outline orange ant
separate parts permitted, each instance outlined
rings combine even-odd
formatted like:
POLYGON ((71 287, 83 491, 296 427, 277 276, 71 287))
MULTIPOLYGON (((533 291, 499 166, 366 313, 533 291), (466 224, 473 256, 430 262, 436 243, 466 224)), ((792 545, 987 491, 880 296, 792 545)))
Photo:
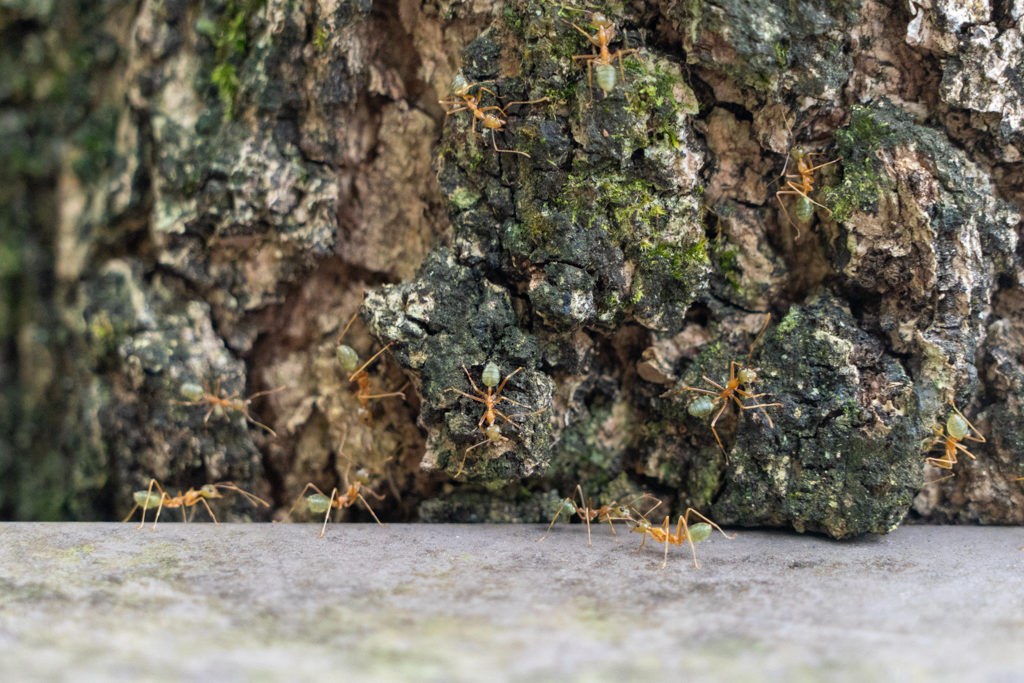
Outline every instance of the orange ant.
MULTIPOLYGON (((494 444, 509 440, 501 432, 499 425, 495 424, 496 417, 501 417, 515 429, 520 429, 510 418, 495 408, 502 400, 532 411, 531 407, 501 395, 504 387, 508 380, 524 368, 519 367, 501 379, 499 367, 494 362, 488 362, 482 372, 482 382, 487 388, 486 394, 478 388, 463 363, 462 367, 477 397, 454 387, 450 387, 445 390, 454 392, 485 405, 485 411, 478 423, 478 428, 487 438, 467 448, 454 479, 462 473, 468 452, 484 444, 494 444), (492 394, 492 390, 496 385, 498 389, 492 394)), ((524 417, 542 412, 542 409, 532 413, 518 414, 511 417, 524 417)))
POLYGON ((792 148, 791 155, 796 162, 797 173, 786 173, 789 161, 788 155, 780 178, 785 178, 785 188, 777 191, 775 196, 788 222, 796 228, 797 233, 795 239, 799 239, 800 233, 800 228, 790 217, 781 198, 786 195, 793 195, 798 196, 795 212, 799 221, 803 223, 809 223, 813 215, 813 206, 821 207, 831 215, 831 211, 825 206, 810 198, 809 193, 814 190, 814 181, 813 172, 819 169, 838 162, 841 157, 818 165, 812 165, 811 157, 824 154, 819 152, 804 152, 801 147, 792 148))
MULTIPOLYGON (((955 401, 951 400, 951 404, 955 413, 949 415, 945 427, 945 433, 941 425, 932 425, 935 436, 928 445, 926 452, 932 449, 937 445, 942 444, 945 450, 944 456, 940 458, 926 457, 926 463, 944 469, 951 470, 957 462, 957 450, 961 451, 972 459, 977 459, 960 441, 967 440, 985 444, 986 439, 963 415, 955 405, 955 401), (978 436, 971 437, 971 431, 978 436)), ((951 473, 928 483, 933 484, 955 476, 951 473)))
POLYGON ((588 72, 588 86, 593 100, 592 87, 592 71, 597 71, 597 83, 607 97, 616 86, 616 76, 613 63, 617 58, 624 90, 626 86, 626 80, 623 65, 622 57, 628 54, 635 53, 635 49, 620 50, 613 54, 609 50, 609 44, 615 39, 615 32, 614 23, 603 14, 595 12, 591 15, 590 24, 597 29, 597 33, 593 36, 573 22, 567 22, 587 38, 590 43, 599 50, 597 54, 578 55, 571 57, 575 61, 586 61, 588 72))
POLYGON ((597 508, 591 508, 589 499, 585 505, 581 485, 578 484, 572 498, 565 498, 560 501, 559 507, 546 532, 537 542, 541 542, 546 539, 558 518, 563 512, 570 517, 575 514, 587 525, 588 545, 592 546, 590 523, 595 520, 599 523, 608 523, 618 544, 617 534, 613 524, 613 520, 633 520, 632 512, 636 510, 635 505, 646 498, 656 501, 655 505, 648 510, 647 515, 661 505, 662 501, 647 493, 641 494, 629 503, 619 504, 616 500, 597 508), (578 506, 575 501, 577 494, 580 502, 578 506))
POLYGON ((667 566, 667 556, 669 544, 680 545, 685 541, 689 543, 696 569, 701 569, 695 554, 694 543, 703 541, 710 537, 713 528, 717 529, 728 539, 736 538, 736 534, 730 536, 718 525, 692 508, 687 508, 684 515, 680 515, 676 526, 675 533, 670 533, 670 517, 666 516, 662 525, 656 526, 651 525, 645 517, 635 523, 631 530, 643 534, 641 544, 637 551, 644 546, 647 537, 650 536, 655 543, 665 543, 665 552, 662 569, 667 566), (705 521, 690 526, 688 521, 691 513, 705 521))
POLYGON ((148 490, 134 492, 135 505, 130 512, 122 522, 127 522, 133 515, 136 509, 142 506, 142 517, 137 529, 141 529, 145 523, 145 515, 148 507, 156 507, 157 511, 154 520, 152 530, 155 530, 162 508, 181 508, 183 521, 187 521, 184 508, 196 506, 200 501, 205 507, 214 523, 220 525, 206 500, 212 498, 223 498, 218 489, 230 490, 240 494, 255 506, 260 504, 266 507, 270 507, 268 502, 235 486, 232 482, 223 482, 204 485, 198 491, 191 487, 184 494, 179 491, 177 496, 172 497, 163 490, 155 478, 150 478, 148 490), (160 494, 153 492, 154 486, 160 494))
POLYGON ((717 422, 728 406, 730 398, 739 407, 741 412, 750 409, 761 408, 771 428, 775 427, 770 417, 763 409, 767 407, 782 407, 782 403, 769 403, 748 405, 741 402, 739 397, 746 399, 753 399, 772 395, 767 393, 753 394, 740 388, 741 385, 749 386, 758 380, 756 368, 749 367, 754 347, 764 332, 770 320, 770 312, 752 344, 745 365, 733 360, 730 364, 730 378, 724 387, 702 374, 702 379, 717 388, 719 392, 687 386, 664 393, 659 397, 663 398, 686 391, 691 391, 709 395, 714 398, 699 397, 689 404, 687 410, 693 417, 705 417, 713 412, 717 402, 721 402, 721 406, 711 423, 711 429, 721 450, 728 460, 728 455, 715 428, 717 422))
POLYGON ((401 397, 404 401, 406 397, 403 391, 408 384, 404 384, 398 391, 378 394, 370 393, 370 378, 365 369, 371 364, 391 346, 393 342, 387 344, 360 366, 356 367, 359 360, 357 352, 351 347, 341 342, 358 314, 358 309, 350 319, 339 336, 337 343, 336 356, 338 362, 343 371, 351 373, 348 379, 349 382, 354 382, 359 386, 355 396, 360 402, 363 415, 369 416, 367 408, 369 400, 393 397, 401 397))
POLYGON ((252 417, 249 412, 249 406, 256 398, 282 390, 284 387, 258 392, 242 399, 237 392, 225 397, 220 397, 220 378, 218 378, 211 392, 208 381, 204 378, 202 387, 190 382, 183 384, 180 390, 181 395, 190 400, 182 401, 174 400, 170 402, 179 405, 210 405, 202 422, 207 423, 212 414, 216 413, 218 417, 225 417, 228 411, 241 413, 246 420, 264 429, 273 436, 277 436, 275 431, 252 417))
MULTIPOLYGON (((495 134, 502 130, 507 121, 492 113, 488 113, 496 110, 507 119, 508 115, 502 107, 495 105, 480 108, 484 92, 489 93, 497 99, 497 95, 491 90, 482 86, 486 81, 471 84, 467 83, 463 76, 457 75, 453 82, 453 94, 462 100, 439 100, 438 103, 450 108, 445 110, 446 118, 451 114, 466 110, 472 112, 473 118, 471 130, 476 135, 475 127, 476 121, 480 120, 482 128, 492 131, 492 144, 496 152, 501 152, 519 154, 531 159, 530 154, 518 150, 498 148, 496 142, 495 134), (478 87, 475 96, 469 93, 473 87, 478 87)), ((509 102, 506 106, 517 104, 532 104, 545 101, 549 98, 545 97, 537 100, 509 102)))
MULTIPOLYGON (((309 512, 316 514, 324 512, 325 516, 323 526, 320 533, 320 538, 324 536, 327 524, 332 509, 340 510, 352 506, 357 500, 362 502, 378 524, 382 526, 388 525, 381 522, 360 491, 370 481, 364 470, 358 471, 354 483, 350 483, 348 474, 351 464, 343 476, 343 483, 346 490, 344 494, 339 494, 339 489, 335 486, 330 497, 326 495, 312 482, 308 483, 289 510, 289 513, 293 511, 308 490, 312 488, 316 493, 309 495, 304 499, 309 512)), ((384 496, 373 491, 366 487, 365 491, 379 500, 383 500, 384 496)))

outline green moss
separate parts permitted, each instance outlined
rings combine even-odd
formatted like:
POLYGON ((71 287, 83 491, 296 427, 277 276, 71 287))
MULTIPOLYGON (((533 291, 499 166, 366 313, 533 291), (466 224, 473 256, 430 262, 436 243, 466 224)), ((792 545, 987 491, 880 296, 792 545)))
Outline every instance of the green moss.
POLYGON ((222 104, 224 121, 233 118, 236 97, 240 87, 237 69, 247 52, 248 45, 247 28, 251 17, 263 4, 265 0, 229 0, 224 6, 222 12, 216 18, 202 17, 197 21, 196 30, 207 37, 215 47, 214 65, 209 74, 210 83, 216 87, 219 99, 222 104))
POLYGON ((851 112, 851 119, 848 126, 835 132, 838 155, 842 157, 843 179, 839 184, 824 189, 821 196, 832 212, 834 219, 839 222, 847 220, 856 211, 869 211, 874 207, 882 192, 889 188, 889 181, 881 172, 881 163, 877 157, 877 151, 895 140, 889 123, 877 117, 875 112, 867 107, 855 106, 851 112))
POLYGON ((789 60, 788 55, 789 49, 786 44, 779 42, 774 45, 774 47, 776 62, 780 68, 784 68, 788 66, 789 60))
POLYGON ((323 25, 318 23, 314 29, 313 44, 317 51, 322 53, 326 50, 328 38, 328 31, 323 25))

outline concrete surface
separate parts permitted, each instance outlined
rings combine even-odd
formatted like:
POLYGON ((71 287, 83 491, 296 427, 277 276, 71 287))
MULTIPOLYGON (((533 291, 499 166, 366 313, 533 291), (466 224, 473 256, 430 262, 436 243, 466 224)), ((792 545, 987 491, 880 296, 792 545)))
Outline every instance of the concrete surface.
POLYGON ((584 527, 561 525, 541 544, 542 526, 331 525, 324 540, 317 537, 318 525, 261 525, 161 524, 154 533, 131 524, 0 524, 0 680, 214 680, 553 680, 685 680, 872 681, 877 680, 1024 681, 1024 528, 909 527, 888 536, 844 543, 786 533, 743 531, 731 542, 717 535, 697 547, 702 569, 694 568, 687 548, 671 547, 668 569, 662 570, 660 546, 633 553, 640 536, 621 532, 624 542, 617 546, 607 527, 595 529, 593 549, 587 547, 584 527))

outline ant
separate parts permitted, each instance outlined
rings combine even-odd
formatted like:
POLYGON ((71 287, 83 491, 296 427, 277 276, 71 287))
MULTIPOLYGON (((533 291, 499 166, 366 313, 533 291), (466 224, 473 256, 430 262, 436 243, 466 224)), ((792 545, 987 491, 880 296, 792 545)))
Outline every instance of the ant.
POLYGON ((237 392, 225 397, 220 397, 220 378, 218 378, 211 392, 208 381, 204 378, 202 387, 190 382, 183 384, 180 390, 181 395, 190 400, 183 401, 173 400, 171 404, 184 405, 210 405, 202 422, 207 423, 211 415, 215 414, 219 417, 226 417, 227 411, 240 412, 246 420, 264 429, 273 436, 277 436, 276 432, 268 426, 253 418, 249 412, 249 406, 256 398, 279 391, 285 387, 258 392, 242 399, 237 392))
MULTIPOLYGON (((496 417, 500 416, 514 428, 519 429, 510 417, 497 410, 496 406, 502 401, 531 410, 530 406, 520 403, 501 394, 508 380, 524 368, 519 367, 501 379, 499 367, 494 362, 488 362, 482 372, 482 382, 487 388, 486 394, 478 388, 464 363, 462 367, 477 397, 454 387, 449 387, 445 391, 452 391, 485 405, 485 411, 478 423, 478 428, 487 438, 467 448, 454 479, 462 473, 468 452, 485 444, 494 444, 509 440, 501 432, 499 425, 495 424, 496 417), (498 389, 491 393, 494 386, 498 389)), ((518 414, 511 417, 524 417, 540 413, 542 409, 532 413, 518 414)))
POLYGON ((593 100, 592 81, 592 71, 597 71, 597 83, 607 97, 616 86, 616 76, 613 62, 617 59, 624 89, 626 82, 622 59, 626 54, 636 53, 635 49, 620 50, 613 54, 609 50, 609 44, 615 39, 615 32, 614 23, 602 13, 596 12, 591 15, 590 24, 597 29, 597 33, 593 36, 573 22, 567 22, 587 38, 590 43, 598 50, 598 54, 576 55, 571 58, 575 61, 586 61, 588 72, 588 86, 593 100))
MULTIPOLYGON (((362 502, 378 524, 382 526, 388 526, 379 520, 372 508, 359 491, 370 482, 365 470, 358 470, 354 483, 350 484, 348 475, 351 464, 343 476, 343 484, 346 489, 345 493, 339 495, 339 489, 335 486, 330 497, 326 495, 312 482, 308 483, 298 497, 288 513, 292 512, 302 499, 307 490, 311 488, 317 492, 306 497, 305 502, 309 512, 316 514, 325 512, 324 522, 319 536, 324 537, 327 523, 332 509, 340 510, 352 506, 357 500, 362 502)), ((366 492, 373 496, 378 500, 383 500, 384 496, 366 488, 366 492)))
MULTIPOLYGON (((986 439, 963 415, 955 405, 955 401, 951 400, 951 404, 955 413, 950 414, 946 422, 945 433, 941 425, 932 425, 935 436, 930 442, 926 451, 933 449, 936 445, 943 444, 945 452, 942 458, 926 457, 926 463, 944 469, 951 470, 957 462, 957 450, 961 451, 972 459, 977 459, 960 441, 967 440, 985 444, 986 439), (972 432, 978 436, 971 436, 972 432)), ((936 483, 955 476, 951 473, 928 483, 936 483)))
POLYGON ((133 515, 136 509, 142 506, 142 517, 137 529, 141 529, 145 523, 146 510, 150 507, 156 507, 157 511, 154 520, 152 530, 155 530, 162 508, 181 508, 184 523, 186 522, 185 507, 195 507, 200 501, 205 507, 214 523, 220 525, 206 500, 213 498, 224 498, 219 489, 231 490, 242 495, 255 506, 260 504, 266 507, 270 507, 268 502, 252 494, 237 487, 231 482, 225 482, 203 485, 198 491, 191 487, 183 494, 179 491, 177 495, 172 497, 163 490, 155 478, 150 478, 148 490, 134 492, 135 505, 130 512, 122 522, 127 522, 133 515), (154 486, 159 493, 153 492, 154 486))
POLYGON ((701 569, 695 554, 694 543, 700 542, 710 537, 713 528, 717 529, 728 539, 734 539, 737 534, 729 535, 718 525, 691 507, 686 509, 685 514, 679 516, 674 534, 670 532, 670 517, 666 516, 662 525, 654 526, 644 517, 635 523, 631 530, 643 534, 641 545, 635 552, 642 548, 649 535, 655 543, 665 543, 665 552, 662 569, 667 566, 667 556, 669 544, 680 545, 685 541, 689 543, 696 569, 701 569), (691 526, 688 521, 691 513, 705 521, 691 526))
MULTIPOLYGON (((462 75, 457 75, 453 82, 453 94, 462 100, 439 100, 438 103, 450 108, 445 111, 446 118, 451 114, 466 110, 472 112, 473 118, 471 130, 475 136, 475 122, 479 119, 483 128, 491 131, 492 144, 496 152, 514 153, 530 158, 530 154, 518 150, 498 148, 496 142, 495 134, 502 130, 507 121, 492 113, 488 113, 496 110, 507 119, 508 115, 502 107, 495 105, 480 108, 484 92, 489 93, 497 99, 497 95, 491 90, 481 86, 491 81, 482 81, 477 83, 469 84, 462 75), (478 87, 475 96, 469 93, 473 87, 478 87)), ((549 98, 545 97, 537 100, 509 102, 506 106, 510 106, 514 104, 532 104, 545 101, 549 98)))
POLYGON ((369 400, 393 397, 401 397, 404 401, 406 397, 403 391, 409 383, 404 384, 398 391, 378 394, 370 393, 370 378, 365 369, 388 349, 395 342, 390 342, 357 368, 359 358, 357 352, 351 347, 341 342, 358 314, 358 309, 352 316, 339 336, 337 344, 336 357, 339 364, 343 371, 351 373, 347 381, 357 383, 358 389, 355 395, 361 405, 361 411, 364 416, 370 416, 367 408, 369 400))
POLYGON ((813 165, 811 157, 824 154, 819 152, 804 152, 802 148, 796 147, 791 150, 791 156, 796 161, 797 173, 786 173, 790 157, 787 158, 780 178, 785 178, 785 187, 776 192, 775 196, 788 222, 796 228, 797 233, 795 239, 799 239, 800 233, 800 228, 790 217, 781 198, 786 195, 794 195, 798 196, 795 212, 799 221, 803 223, 809 223, 813 214, 813 206, 823 207, 831 216, 831 211, 820 203, 810 198, 809 193, 814 190, 814 181, 813 172, 819 169, 838 162, 842 157, 817 165, 813 165))
POLYGON ((590 507, 591 501, 585 503, 581 485, 578 484, 572 498, 566 498, 559 502, 559 507, 546 532, 537 542, 543 541, 549 534, 558 518, 563 512, 570 517, 575 514, 587 524, 588 545, 592 547, 590 523, 593 519, 600 523, 608 522, 617 543, 619 543, 612 520, 633 520, 632 512, 636 510, 635 504, 645 499, 650 499, 656 501, 655 505, 647 511, 647 515, 661 505, 662 501, 647 493, 641 494, 628 504, 619 504, 616 500, 595 509, 590 507), (576 504, 575 499, 578 494, 580 505, 576 504))
POLYGON ((770 417, 763 409, 767 407, 782 407, 782 403, 768 403, 748 405, 741 402, 739 397, 746 399, 753 399, 772 395, 767 393, 752 394, 740 388, 741 385, 749 386, 758 380, 757 369, 749 367, 754 347, 767 327, 771 314, 769 313, 752 344, 745 365, 733 360, 730 364, 730 378, 724 387, 702 374, 702 379, 717 388, 719 392, 687 386, 664 393, 659 397, 663 398, 686 391, 691 391, 709 395, 714 398, 699 397, 689 404, 688 411, 693 417, 706 417, 714 410, 716 402, 721 402, 721 406, 711 423, 711 429, 721 450, 728 460, 728 455, 715 428, 717 422, 728 406, 730 398, 739 407, 741 412, 750 409, 761 408, 770 428, 775 427, 770 417))

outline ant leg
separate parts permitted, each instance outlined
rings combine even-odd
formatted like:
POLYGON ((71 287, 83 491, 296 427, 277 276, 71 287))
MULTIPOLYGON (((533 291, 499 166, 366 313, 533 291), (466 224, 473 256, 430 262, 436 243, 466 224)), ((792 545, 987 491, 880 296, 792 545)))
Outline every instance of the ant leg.
POLYGON ((126 518, 122 520, 122 523, 125 523, 129 521, 133 515, 136 509, 137 509, 141 506, 137 503, 136 503, 126 518))
POLYGON ((728 402, 723 402, 722 409, 721 407, 712 421, 710 426, 713 433, 719 446, 726 458, 726 462, 728 463, 728 454, 725 449, 715 428, 716 424, 728 405, 728 402))
MULTIPOLYGON (((588 546, 592 547, 591 527, 590 523, 591 519, 591 512, 590 503, 586 502, 584 508, 584 519, 587 528, 588 542, 588 546)), ((581 485, 577 483, 576 492, 579 495, 580 503, 584 505, 584 498, 581 485)), ((579 511, 579 507, 577 507, 577 514, 579 511)))
POLYGON ((151 496, 154 485, 160 491, 161 497, 161 505, 164 493, 155 478, 151 478, 147 491, 146 500, 142 512, 142 517, 138 526, 137 529, 141 529, 145 523, 145 516, 151 496))
POLYGON ((243 414, 246 420, 262 428, 268 432, 272 436, 276 438, 277 436, 276 432, 268 426, 251 417, 247 410, 243 414))
POLYGON ((153 525, 151 530, 155 532, 156 525, 161 512, 164 505, 165 500, 169 499, 169 497, 165 492, 161 494, 160 503, 158 507, 156 515, 154 519, 153 525))
POLYGON ((255 495, 239 488, 232 483, 234 482, 222 482, 214 485, 216 488, 224 488, 233 491, 241 495, 249 501, 254 506, 261 504, 265 507, 269 507, 269 503, 255 495))
POLYGON ((961 451, 972 459, 976 460, 977 458, 962 444, 956 442, 955 447, 956 449, 961 451))
POLYGON ((375 513, 372 508, 366 500, 361 494, 357 492, 356 494, 358 499, 362 502, 378 524, 382 526, 387 526, 387 524, 381 522, 375 513))
POLYGON ((715 396, 719 396, 719 392, 716 392, 699 388, 698 388, 685 385, 679 389, 670 390, 660 395, 659 398, 663 398, 687 391, 693 391, 707 394, 715 396))
POLYGON ((349 382, 355 381, 355 378, 362 372, 375 360, 389 348, 394 344, 394 342, 390 342, 373 355, 361 366, 354 372, 350 376, 348 379, 349 382))
POLYGON ((665 548, 663 563, 661 568, 665 569, 667 565, 667 556, 669 545, 669 533, 670 517, 666 516, 663 524, 664 530, 663 528, 665 548))
POLYGON ((330 515, 334 507, 338 491, 337 487, 334 487, 331 496, 326 512, 323 524, 319 537, 322 538, 325 533, 327 523, 329 520, 330 515))
POLYGON ((503 390, 505 385, 510 378, 525 368, 521 366, 510 373, 504 377, 497 388, 496 394, 500 395, 503 390))
POLYGON ((492 137, 492 145, 496 152, 500 152, 511 153, 519 154, 528 158, 532 158, 531 155, 525 152, 518 150, 502 148, 498 148, 496 142, 496 131, 493 129, 491 129, 492 137))
POLYGON ((219 526, 220 524, 216 518, 211 508, 205 498, 198 499, 203 503, 215 525, 219 526))
POLYGON ((453 387, 449 387, 444 391, 452 391, 457 393, 472 400, 486 404, 488 402, 481 397, 471 395, 465 392, 453 387))

